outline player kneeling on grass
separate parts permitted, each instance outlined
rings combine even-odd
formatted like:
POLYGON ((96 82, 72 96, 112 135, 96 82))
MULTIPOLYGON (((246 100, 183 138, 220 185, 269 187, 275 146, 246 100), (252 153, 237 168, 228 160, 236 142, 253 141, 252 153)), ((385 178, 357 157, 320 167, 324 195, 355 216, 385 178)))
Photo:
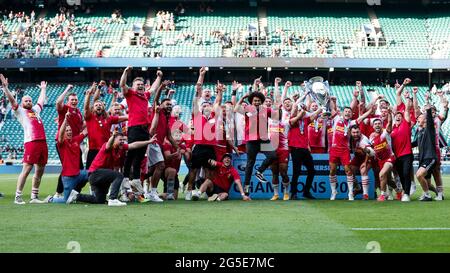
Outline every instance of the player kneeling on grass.
POLYGON ((223 201, 228 199, 229 195, 228 193, 233 182, 237 184, 240 193, 244 201, 248 201, 251 200, 250 197, 246 196, 243 190, 240 177, 237 171, 231 164, 231 154, 227 153, 222 157, 222 162, 218 162, 211 159, 207 162, 214 168, 215 168, 215 172, 212 179, 206 179, 197 192, 193 193, 192 200, 197 201, 200 197, 202 193, 206 192, 209 197, 207 201, 223 201))
POLYGON ((124 137, 121 133, 115 132, 109 139, 107 143, 103 144, 99 152, 93 161, 89 169, 89 181, 93 195, 80 194, 73 189, 66 203, 81 202, 99 204, 104 204, 110 187, 111 186, 108 203, 108 206, 124 206, 126 203, 119 201, 118 198, 119 191, 124 177, 123 174, 113 170, 115 166, 115 162, 122 161, 125 157, 126 151, 135 149, 144 148, 148 145, 156 142, 156 134, 150 140, 144 141, 136 141, 130 144, 125 144, 126 137, 124 137))
POLYGON ((178 174, 180 167, 182 156, 189 157, 189 154, 184 144, 182 144, 182 132, 178 129, 171 133, 174 140, 178 146, 178 148, 174 147, 166 138, 163 148, 165 161, 165 167, 163 180, 164 184, 164 193, 163 198, 167 200, 177 200, 178 196, 179 183, 178 174))
POLYGON ((64 197, 54 197, 50 194, 45 200, 46 202, 53 203, 66 203, 70 193, 78 185, 85 185, 88 180, 88 174, 86 170, 80 170, 80 162, 79 160, 81 151, 80 148, 80 143, 83 141, 87 134, 87 129, 84 129, 78 136, 73 136, 71 127, 68 124, 68 120, 71 114, 69 109, 61 126, 58 137, 58 149, 61 156, 62 166, 62 171, 61 173, 64 190, 64 197))

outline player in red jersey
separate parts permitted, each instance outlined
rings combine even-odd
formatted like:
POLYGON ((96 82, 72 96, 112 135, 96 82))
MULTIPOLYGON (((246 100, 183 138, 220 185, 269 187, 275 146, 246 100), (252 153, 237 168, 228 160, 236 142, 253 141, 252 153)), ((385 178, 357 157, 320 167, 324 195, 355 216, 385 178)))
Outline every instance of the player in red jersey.
POLYGON ((289 178, 287 174, 288 165, 289 161, 289 150, 288 141, 289 123, 283 120, 283 113, 282 109, 278 109, 278 115, 273 116, 272 121, 269 125, 269 129, 272 146, 276 149, 277 159, 273 162, 271 166, 272 172, 272 182, 274 190, 274 195, 270 200, 274 201, 279 199, 279 176, 281 175, 282 179, 283 191, 283 200, 285 201, 289 200, 289 178))
POLYGON ((188 134, 190 129, 180 118, 180 117, 183 112, 182 107, 179 105, 175 105, 172 107, 172 111, 169 120, 169 126, 172 133, 176 131, 180 131, 184 134, 188 134))
POLYGON ((217 113, 216 134, 217 144, 215 147, 216 158, 221 158, 226 153, 230 153, 233 151, 239 155, 239 150, 235 147, 233 142, 234 138, 234 121, 233 110, 234 108, 231 102, 226 102, 223 106, 222 103, 223 93, 226 89, 225 85, 218 83, 216 90, 216 102, 219 107, 216 109, 220 112, 217 113))
MULTIPOLYGON (((111 134, 116 131, 123 134, 125 137, 127 134, 127 121, 124 121, 119 123, 111 125, 111 134)), ((110 111, 110 115, 119 117, 120 116, 124 116, 123 112, 124 112, 123 106, 119 103, 115 102, 116 103, 112 103, 110 111)))
POLYGON ((219 106, 215 101, 214 106, 208 101, 204 101, 201 105, 201 111, 198 107, 198 101, 200 98, 202 90, 202 85, 199 81, 196 85, 196 94, 193 100, 192 114, 194 130, 193 140, 194 146, 191 159, 191 168, 189 172, 188 191, 185 196, 185 200, 197 199, 199 196, 193 194, 194 181, 202 167, 205 171, 206 178, 210 178, 212 174, 207 160, 216 158, 215 149, 213 148, 217 145, 216 132, 216 115, 219 111, 219 106))
POLYGON ((154 202, 161 202, 163 201, 159 196, 157 192, 157 187, 160 179, 163 174, 165 168, 164 164, 163 145, 166 138, 173 145, 175 149, 178 149, 178 144, 173 140, 169 123, 170 117, 172 110, 172 103, 171 99, 165 98, 160 102, 159 100, 162 90, 166 88, 171 82, 166 79, 159 87, 156 93, 151 114, 151 124, 150 135, 156 135, 157 142, 149 145, 147 149, 149 173, 151 173, 151 188, 150 193, 146 194, 146 198, 154 202))
POLYGON ((338 108, 337 101, 337 97, 333 96, 330 97, 330 102, 331 116, 326 116, 325 127, 326 125, 326 150, 329 155, 329 153, 332 145, 333 135, 333 121, 336 116, 340 114, 338 108))
MULTIPOLYGON (((242 153, 246 152, 245 129, 245 117, 242 113, 234 112, 234 107, 236 106, 237 102, 237 92, 242 89, 242 84, 236 81, 232 81, 232 94, 230 104, 233 108, 232 111, 233 113, 230 115, 227 114, 227 120, 232 116, 233 122, 232 122, 234 127, 233 132, 234 130, 236 135, 235 137, 236 141, 235 142, 239 151, 242 153)), ((247 103, 243 102, 242 105, 243 108, 247 107, 247 103)))
MULTIPOLYGON (((56 108, 58 115, 58 129, 57 133, 55 137, 55 142, 57 142, 60 127, 65 118, 65 115, 69 109, 71 113, 68 121, 68 125, 72 128, 73 135, 79 135, 81 131, 84 124, 83 119, 81 112, 78 108, 78 98, 76 93, 72 92, 74 86, 69 84, 61 95, 57 98, 56 103, 56 108), (67 96, 67 102, 65 105, 64 102, 67 96)), ((61 174, 58 179, 57 187, 55 197, 59 198, 62 193, 64 188, 62 183, 61 174)), ((80 151, 79 165, 81 170, 84 169, 84 166, 82 158, 82 154, 80 151)), ((81 184, 77 185, 77 189, 81 191, 81 184)), ((59 155, 58 145, 56 145, 56 149, 59 155)))
POLYGON ((282 92, 280 95, 279 86, 279 85, 282 80, 281 78, 277 77, 274 81, 274 89, 273 94, 275 105, 281 104, 282 116, 281 118, 283 122, 288 123, 290 118, 290 116, 292 109, 293 102, 291 98, 287 97, 287 93, 289 89, 292 85, 292 82, 288 81, 287 80, 285 84, 282 92))
POLYGON ((30 203, 45 203, 38 199, 39 189, 42 176, 44 172, 48 157, 48 150, 44 128, 40 114, 43 108, 46 92, 47 83, 43 81, 41 82, 40 87, 41 91, 36 105, 33 106, 32 100, 30 96, 25 96, 22 98, 21 105, 19 105, 11 93, 8 87, 9 86, 8 79, 1 74, 0 75, 0 79, 5 94, 11 104, 14 114, 19 122, 22 126, 24 131, 24 146, 23 167, 21 173, 18 178, 14 203, 17 204, 25 204, 22 197, 22 192, 27 178, 34 166, 35 168, 35 172, 33 176, 31 198, 30 203))
MULTIPOLYGON (((372 110, 372 108, 355 120, 351 120, 352 115, 352 111, 350 107, 345 107, 342 116, 337 114, 333 120, 333 135, 332 137, 329 158, 330 172, 329 176, 332 193, 331 194, 330 200, 335 200, 337 193, 336 187, 337 181, 336 173, 338 164, 343 164, 346 173, 348 188, 348 199, 353 202, 354 198, 353 192, 354 186, 354 180, 353 173, 350 166, 350 148, 349 144, 350 132, 350 127, 361 122, 363 120, 368 117, 372 110)), ((336 110, 332 109, 332 115, 336 114, 336 110)))
MULTIPOLYGON (((81 112, 78 108, 79 101, 76 93, 72 92, 73 86, 69 84, 62 94, 57 98, 56 103, 56 107, 58 114, 58 130, 65 118, 65 115, 69 109, 71 114, 67 124, 72 128, 74 135, 78 135, 82 131, 83 123, 83 118, 81 112), (66 104, 63 103, 67 95, 68 99, 66 104)), ((56 137, 57 138, 59 134, 59 129, 56 137)))
MULTIPOLYGON (((411 126, 411 128, 416 124, 417 120, 418 113, 416 113, 416 106, 420 112, 417 95, 418 89, 417 87, 413 87, 412 92, 410 92, 407 90, 403 91, 406 86, 411 83, 411 79, 405 78, 401 86, 398 82, 395 86, 397 90, 396 97, 396 113, 400 112, 403 113, 402 122, 399 124, 403 123, 404 119, 406 115, 405 111, 407 107, 402 99, 402 94, 408 105, 408 102, 412 102, 412 106, 411 106, 409 111, 409 115, 411 126)), ((412 167, 411 167, 409 180, 411 185, 410 188, 410 196, 405 196, 405 199, 414 194, 416 190, 416 185, 414 179, 414 171, 412 167)), ((403 159, 399 160, 396 160, 396 165, 403 161, 403 159)), ((400 174, 397 177, 402 184, 400 174)), ((397 118, 395 115, 394 124, 397 118)), ((396 153, 394 146, 394 153, 396 153)), ((396 167, 395 165, 395 169, 399 169, 396 167)), ((408 184, 408 182, 405 183, 408 184)))
MULTIPOLYGON (((380 94, 367 104, 366 105, 365 93, 362 87, 362 83, 359 81, 356 82, 356 87, 354 92, 354 96, 360 95, 359 107, 358 108, 359 113, 364 113, 370 109, 374 109, 367 118, 363 119, 359 124, 360 129, 361 133, 367 137, 369 137, 374 130, 372 124, 374 119, 380 118, 380 115, 376 114, 377 108, 382 107, 380 108, 385 108, 387 104, 385 99, 384 101, 384 95, 380 94), (377 105, 378 101, 380 106, 377 105)), ((378 165, 376 162, 376 158, 371 158, 371 167, 374 172, 375 176, 375 187, 379 188, 379 170, 378 165)), ((355 186, 354 194, 362 193, 362 190, 357 183, 355 186)), ((384 123, 385 125, 388 123, 384 123)))
POLYGON ((366 136, 361 133, 359 126, 355 124, 350 128, 351 136, 351 141, 350 139, 351 146, 354 156, 350 163, 352 171, 354 174, 358 171, 360 172, 363 191, 363 199, 368 201, 369 197, 369 178, 368 173, 370 169, 372 164, 372 160, 375 153, 371 145, 370 140, 366 136))
MULTIPOLYGON (((183 142, 185 143, 186 149, 186 155, 184 158, 185 163, 190 173, 191 165, 192 151, 194 144, 194 130, 192 118, 189 123, 189 133, 186 134, 186 133, 182 135, 183 142)), ((186 175, 183 181, 182 190, 183 194, 186 190, 189 179, 189 175, 186 175)))
MULTIPOLYGON (((411 79, 407 78, 405 78, 402 84, 402 85, 397 84, 396 87, 396 113, 400 112, 404 114, 405 114, 406 108, 407 108, 405 104, 402 99, 402 93, 407 102, 407 103, 411 100, 412 104, 414 99, 414 98, 410 93, 408 90, 403 91, 406 86, 411 83, 411 79)), ((417 120, 415 115, 414 112, 415 112, 413 107, 412 106, 409 108, 410 116, 410 123, 415 124, 417 120)))
POLYGON ((291 199, 297 199, 298 188, 297 187, 302 165, 306 167, 307 171, 307 175, 303 191, 303 197, 310 199, 316 199, 310 192, 315 174, 314 164, 309 145, 308 126, 314 118, 322 112, 322 108, 318 108, 315 112, 311 113, 306 111, 306 105, 302 104, 300 105, 296 102, 293 106, 289 122, 290 127, 288 135, 288 143, 291 156, 292 157, 293 173, 291 185, 291 199))
POLYGON ((163 199, 168 200, 174 200, 178 199, 178 195, 180 183, 178 178, 178 174, 182 158, 183 156, 189 160, 189 156, 190 156, 185 144, 183 143, 182 132, 178 130, 172 131, 172 137, 177 144, 178 144, 178 148, 176 148, 166 139, 163 145, 163 149, 165 162, 165 167, 163 179, 164 185, 164 194, 162 195, 163 199))
POLYGON ((86 123, 89 143, 89 147, 86 164, 86 168, 89 169, 90 165, 97 154, 102 145, 108 140, 111 134, 111 128, 113 124, 117 124, 128 120, 128 116, 113 116, 109 115, 105 109, 105 105, 103 101, 96 99, 99 97, 100 89, 98 89, 97 84, 94 82, 90 89, 86 93, 84 103, 84 116, 86 123), (91 97, 95 91, 95 94, 94 98, 94 103, 91 108, 91 97))
POLYGON ((365 108, 365 97, 364 92, 362 88, 362 84, 361 81, 356 81, 356 86, 353 92, 353 96, 352 100, 350 104, 350 108, 352 109, 353 114, 352 119, 357 119, 360 113, 364 113, 365 111, 364 106, 365 108), (361 99, 360 101, 358 98, 359 96, 361 99))
POLYGON ((241 194, 243 200, 247 201, 251 200, 250 197, 246 196, 243 189, 241 182, 240 177, 237 171, 231 164, 232 157, 230 153, 223 154, 222 162, 218 162, 214 160, 210 159, 208 163, 215 169, 215 176, 210 179, 206 179, 199 189, 199 195, 205 192, 209 195, 208 201, 223 201, 227 200, 229 195, 229 191, 234 181, 238 187, 238 189, 241 194))
MULTIPOLYGON (((326 126, 328 117, 321 115, 317 115, 308 125, 308 136, 310 149, 312 154, 317 153, 326 153, 326 126)), ((315 101, 310 104, 309 111, 314 112, 318 110, 319 106, 315 101)))
POLYGON ((392 145, 390 133, 392 130, 392 117, 390 112, 387 118, 388 118, 388 124, 386 129, 383 129, 382 119, 377 119, 373 121, 374 132, 370 135, 370 140, 374 149, 380 171, 379 175, 380 181, 380 187, 381 193, 377 200, 380 201, 385 201, 388 197, 386 191, 388 180, 391 175, 395 162, 395 156, 392 149, 392 145))
POLYGON ((265 97, 263 93, 257 91, 245 95, 241 98, 235 107, 234 111, 245 116, 245 135, 247 159, 244 184, 245 192, 248 193, 251 178, 256 160, 257 154, 261 153, 265 154, 266 158, 258 168, 256 171, 255 176, 259 181, 264 183, 268 182, 263 173, 273 162, 276 158, 276 154, 270 144, 268 133, 268 119, 272 116, 273 110, 261 104, 265 101, 265 97), (242 102, 248 97, 250 104, 243 109, 242 102))
MULTIPOLYGON (((414 193, 415 189, 412 189, 412 183, 415 179, 411 179, 413 172, 413 163, 414 157, 412 152, 411 135, 411 131, 413 124, 411 118, 412 114, 414 117, 414 112, 411 113, 413 101, 411 97, 407 98, 406 110, 399 106, 403 103, 401 99, 401 89, 397 94, 397 111, 395 114, 393 127, 391 135, 393 152, 396 158, 394 166, 401 183, 404 192, 401 199, 404 203, 410 201, 410 196, 414 193)), ((409 79, 405 79, 404 83, 402 86, 407 84, 409 79)))
POLYGON ((278 77, 274 79, 274 97, 275 115, 269 121, 269 135, 272 145, 276 150, 277 159, 271 164, 272 176, 272 183, 274 190, 274 195, 270 200, 274 201, 279 199, 279 177, 281 174, 283 189, 283 200, 286 201, 290 199, 289 194, 289 177, 287 174, 289 158, 288 131, 290 127, 289 122, 292 109, 292 100, 286 97, 287 92, 292 83, 288 81, 285 85, 281 96, 279 93, 279 84, 282 79, 278 77))
MULTIPOLYGON (((367 104, 366 105, 365 93, 362 87, 361 82, 357 81, 356 86, 357 86, 355 92, 359 94, 361 99, 359 103, 359 113, 364 113, 368 110, 372 108, 380 109, 373 112, 367 118, 363 120, 360 124, 361 133, 368 137, 373 132, 373 128, 372 123, 375 118, 380 118, 382 110, 381 109, 387 108, 387 102, 384 98, 384 95, 380 94, 367 104), (379 114, 375 114, 378 110, 379 114), (377 103, 379 104, 377 107, 377 103)), ((386 117, 387 110, 384 115, 386 117)), ((384 125, 388 124, 385 121, 384 125)))
MULTIPOLYGON (((136 141, 144 141, 150 138, 149 132, 148 111, 148 102, 152 94, 160 85, 163 74, 159 69, 156 74, 156 78, 149 90, 145 90, 145 87, 143 78, 138 77, 133 80, 133 83, 131 88, 126 85, 128 75, 132 68, 133 67, 128 66, 123 73, 120 80, 120 85, 128 107, 128 130, 127 134, 128 138, 128 143, 130 144, 136 141)), ((129 183, 140 192, 143 192, 143 190, 140 178, 141 163, 145 156, 146 151, 145 147, 127 152, 126 158, 124 166, 124 175, 125 179, 130 180, 130 175, 131 167, 133 167, 132 179, 129 183)))

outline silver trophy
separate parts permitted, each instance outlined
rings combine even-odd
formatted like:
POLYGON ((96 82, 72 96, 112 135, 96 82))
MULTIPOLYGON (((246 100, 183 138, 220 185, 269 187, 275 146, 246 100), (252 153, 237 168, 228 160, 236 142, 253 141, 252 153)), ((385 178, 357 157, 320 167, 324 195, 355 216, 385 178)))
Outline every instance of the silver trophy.
POLYGON ((317 103, 323 110, 323 113, 327 115, 331 115, 330 102, 330 89, 328 81, 324 81, 323 77, 317 76, 312 78, 307 81, 304 82, 305 90, 309 95, 313 101, 317 103))

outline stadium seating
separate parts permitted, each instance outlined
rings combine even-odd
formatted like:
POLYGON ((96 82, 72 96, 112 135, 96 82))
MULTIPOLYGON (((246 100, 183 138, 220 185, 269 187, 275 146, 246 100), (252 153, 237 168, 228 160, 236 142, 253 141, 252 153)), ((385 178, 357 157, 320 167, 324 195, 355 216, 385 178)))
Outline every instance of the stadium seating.
MULTIPOLYGON (((296 8, 290 9, 274 7, 267 7, 267 27, 268 45, 253 46, 251 48, 263 53, 262 57, 270 57, 273 45, 281 47, 281 57, 313 57, 324 58, 341 57, 364 58, 406 58, 411 59, 450 58, 450 18, 448 10, 398 10, 385 7, 376 7, 375 12, 388 45, 377 47, 355 47, 355 33, 360 30, 363 24, 371 24, 367 9, 363 6, 322 5, 305 8, 296 8), (308 38, 302 42, 296 38, 293 46, 284 46, 279 32, 280 28, 287 33, 295 32, 296 36, 306 34, 308 38), (328 37, 331 45, 323 54, 318 51, 315 38, 328 37), (351 49, 348 54, 345 49, 351 49)), ((127 45, 126 36, 131 33, 135 25, 142 27, 147 19, 148 8, 123 7, 124 23, 107 23, 111 18, 112 7, 99 6, 89 14, 78 12, 74 15, 77 28, 82 29, 88 26, 95 28, 96 32, 79 31, 74 34, 75 42, 80 50, 66 57, 94 58, 99 50, 103 50, 106 57, 144 57, 144 53, 161 52, 163 57, 225 57, 220 41, 211 35, 212 30, 233 35, 244 36, 250 24, 258 24, 258 8, 226 9, 218 6, 213 13, 201 13, 193 9, 187 9, 186 13, 175 17, 176 31, 160 31, 155 29, 145 32, 150 38, 150 46, 127 45), (181 34, 192 33, 203 40, 201 44, 196 41, 177 41, 181 34)), ((18 21, 4 21, 7 32, 15 32, 20 26, 18 21)), ((48 45, 41 47, 40 57, 51 57, 48 45)), ((45 17, 47 22, 56 15, 56 10, 49 9, 45 17)), ((245 47, 240 44, 233 44, 234 57, 245 47)), ((155 11, 160 10, 173 10, 173 6, 162 9, 162 4, 150 8, 155 11)), ((0 58, 12 50, 1 47, 0 58)), ((64 47, 64 42, 56 38, 56 43, 59 48, 64 47)))
MULTIPOLYGON (((131 31, 134 25, 142 26, 146 18, 146 10, 127 8, 123 13, 124 23, 107 23, 111 18, 112 9, 107 7, 103 8, 99 7, 89 14, 78 12, 75 13, 75 22, 78 29, 73 35, 75 43, 79 49, 78 53, 69 55, 66 57, 95 58, 97 51, 105 48, 118 47, 113 57, 131 57, 126 55, 128 51, 138 52, 140 48, 129 46, 125 48, 121 48, 121 39, 124 31, 131 31), (96 32, 88 32, 84 29, 89 26, 95 28, 96 32)), ((20 26, 19 22, 6 20, 4 23, 8 32, 15 32, 20 26)), ((50 52, 50 45, 42 46, 39 57, 44 58, 51 57, 50 52)), ((54 18, 58 11, 50 9, 45 18, 47 22, 54 18)), ((64 47, 64 41, 55 38, 56 45, 60 48, 64 47)), ((0 51, 0 56, 4 57, 7 52, 12 51, 1 48, 0 51)), ((140 54, 135 57, 141 57, 144 55, 140 54)), ((30 51, 34 54, 34 50, 30 51)))
POLYGON ((431 58, 441 58, 450 59, 450 19, 448 7, 443 9, 437 9, 430 11, 425 23, 425 27, 427 28, 427 32, 429 39, 430 47, 432 48, 431 53, 431 58))
POLYGON ((218 39, 214 38, 211 34, 212 31, 219 31, 230 34, 239 33, 243 30, 246 30, 249 24, 257 22, 256 10, 244 8, 239 10, 221 10, 216 11, 212 14, 201 13, 196 11, 188 11, 186 14, 178 16, 175 20, 176 27, 175 31, 163 31, 153 30, 151 37, 153 44, 152 48, 158 50, 162 51, 163 57, 222 57, 222 47, 219 43, 218 39), (204 45, 197 45, 193 42, 179 42, 175 45, 163 45, 169 41, 176 41, 180 34, 191 32, 201 37, 204 45))
POLYGON ((425 14, 426 13, 414 10, 407 10, 403 13, 401 13, 397 10, 381 9, 377 9, 376 13, 386 40, 387 46, 377 47, 379 48, 370 47, 358 49, 354 54, 356 58, 400 58, 423 59, 429 58, 429 44, 427 40, 428 33, 425 27, 425 14))
POLYGON ((107 8, 108 9, 96 9, 93 14, 77 14, 76 17, 77 27, 82 28, 90 25, 98 30, 94 33, 79 32, 75 36, 77 43, 81 43, 83 45, 79 57, 86 58, 91 58, 96 56, 96 51, 109 47, 110 48, 116 48, 115 54, 109 56, 114 57, 141 57, 142 53, 137 56, 129 56, 127 52, 132 51, 138 53, 140 48, 128 46, 129 47, 121 47, 120 44, 123 33, 125 30, 131 31, 134 24, 142 26, 145 20, 146 12, 145 10, 137 10, 130 7, 123 11, 124 23, 106 23, 107 20, 111 19, 111 10, 107 8))
POLYGON ((277 29, 281 29, 287 33, 294 32, 298 35, 306 34, 309 39, 301 44, 308 49, 309 53, 303 55, 303 57, 345 57, 342 48, 347 45, 353 43, 355 31, 359 30, 363 24, 370 23, 365 7, 347 8, 341 7, 337 9, 334 7, 321 7, 318 9, 292 9, 290 10, 268 9, 268 27, 271 34, 271 45, 281 44, 281 37, 275 33, 277 29), (326 54, 320 54, 316 48, 314 39, 319 38, 324 38, 327 37, 331 40, 330 47, 326 54))

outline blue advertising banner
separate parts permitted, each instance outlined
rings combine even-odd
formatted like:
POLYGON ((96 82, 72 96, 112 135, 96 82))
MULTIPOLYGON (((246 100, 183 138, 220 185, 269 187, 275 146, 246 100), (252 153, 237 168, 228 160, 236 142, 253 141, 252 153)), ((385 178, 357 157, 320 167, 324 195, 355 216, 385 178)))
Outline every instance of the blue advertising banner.
MULTIPOLYGON (((331 195, 331 189, 329 183, 329 154, 313 154, 314 165, 316 173, 313 182, 311 191, 312 195, 318 199, 329 199, 331 195)), ((263 173, 269 182, 267 183, 262 183, 253 175, 251 178, 250 187, 250 197, 253 199, 269 199, 273 196, 272 175, 270 168, 263 173)), ((336 199, 348 199, 348 189, 346 177, 343 166, 338 166, 337 175, 337 188, 338 194, 336 199)), ((233 165, 238 171, 243 183, 245 176, 245 169, 247 162, 247 157, 245 154, 238 157, 234 155, 233 160, 233 165)), ((298 198, 301 200, 306 178, 306 168, 302 165, 302 171, 298 183, 298 198)), ((371 169, 369 172, 370 185, 369 190, 369 199, 375 199, 375 183, 373 171, 371 169)), ((230 190, 230 199, 242 199, 237 187, 234 183, 230 190)), ((254 168, 253 173, 254 174, 256 169, 262 162, 265 158, 263 154, 258 154, 254 168)), ((292 161, 289 161, 288 176, 292 179, 292 161)), ((361 187, 361 177, 357 174, 356 178, 361 187)), ((357 195, 354 199, 362 199, 362 194, 357 195)), ((280 196, 282 196, 282 188, 281 184, 279 188, 280 192, 280 196)))

